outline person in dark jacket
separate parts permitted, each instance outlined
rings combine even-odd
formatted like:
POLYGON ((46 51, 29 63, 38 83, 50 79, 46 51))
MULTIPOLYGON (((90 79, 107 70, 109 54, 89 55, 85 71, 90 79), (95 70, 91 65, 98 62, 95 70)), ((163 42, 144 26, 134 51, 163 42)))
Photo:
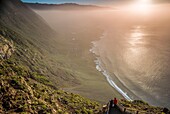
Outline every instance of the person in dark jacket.
POLYGON ((110 106, 109 106, 111 109, 114 105, 114 100, 112 100, 114 99, 110 100, 110 106))
POLYGON ((114 104, 114 100, 112 98, 107 105, 108 107, 108 114, 110 113, 112 109, 114 104))
POLYGON ((169 109, 167 108, 163 108, 163 111, 161 111, 165 114, 170 114, 169 109))

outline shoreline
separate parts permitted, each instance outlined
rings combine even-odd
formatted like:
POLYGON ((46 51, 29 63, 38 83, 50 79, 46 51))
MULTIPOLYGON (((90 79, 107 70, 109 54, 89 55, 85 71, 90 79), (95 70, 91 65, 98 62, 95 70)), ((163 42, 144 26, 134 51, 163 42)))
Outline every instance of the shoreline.
POLYGON ((114 72, 110 72, 107 68, 106 66, 107 62, 105 60, 105 55, 102 54, 103 49, 102 47, 100 52, 100 42, 102 42, 102 39, 105 40, 102 38, 106 37, 104 32, 102 36, 101 36, 99 40, 93 41, 91 43, 92 45, 90 50, 89 51, 93 54, 95 58, 94 62, 96 66, 96 70, 101 73, 104 77, 107 83, 113 88, 120 94, 122 95, 122 97, 129 101, 137 100, 141 100, 146 102, 153 106, 157 106, 162 107, 160 106, 168 107, 168 105, 163 104, 163 103, 156 99, 152 97, 149 93, 145 93, 142 91, 139 92, 141 93, 137 93, 130 89, 130 87, 126 86, 123 81, 122 82, 114 72), (140 96, 141 95, 143 96, 140 96))
MULTIPOLYGON (((125 99, 129 101, 133 101, 131 97, 130 99, 130 96, 119 87, 112 79, 108 72, 102 67, 102 63, 100 59, 100 55, 98 55, 95 51, 96 45, 97 47, 96 43, 98 40, 96 41, 92 41, 91 44, 92 42, 92 47, 89 51, 96 56, 96 60, 95 58, 94 62, 96 65, 96 70, 102 73, 103 77, 104 75, 106 79, 110 86, 114 88, 118 93, 122 95, 125 99)), ((99 40, 100 40, 100 39, 104 38, 104 37, 106 34, 106 32, 104 32, 103 35, 102 35, 99 40)))

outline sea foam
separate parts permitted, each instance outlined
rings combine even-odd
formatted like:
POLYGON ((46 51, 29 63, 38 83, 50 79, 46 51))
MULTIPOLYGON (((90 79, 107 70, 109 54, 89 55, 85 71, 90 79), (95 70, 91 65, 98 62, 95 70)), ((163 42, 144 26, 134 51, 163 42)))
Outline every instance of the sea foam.
MULTIPOLYGON (((132 99, 128 96, 129 95, 125 92, 119 87, 117 85, 112 79, 108 72, 107 73, 106 68, 105 70, 103 66, 102 68, 102 60, 101 62, 100 57, 96 57, 96 61, 95 59, 94 62, 96 65, 96 69, 103 74, 106 78, 106 79, 110 85, 114 88, 126 99, 130 101, 132 101, 132 99)), ((91 44, 92 42, 92 47, 89 51, 94 54, 97 55, 96 49, 97 51, 96 47, 97 49, 97 41, 92 41, 91 44)), ((104 38, 107 34, 107 32, 104 32, 102 36, 101 35, 100 39, 104 38)))

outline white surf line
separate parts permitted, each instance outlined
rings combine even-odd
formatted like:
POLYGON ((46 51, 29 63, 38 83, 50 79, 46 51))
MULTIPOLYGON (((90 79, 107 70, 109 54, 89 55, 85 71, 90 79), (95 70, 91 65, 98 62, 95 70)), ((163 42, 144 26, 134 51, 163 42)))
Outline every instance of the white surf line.
MULTIPOLYGON (((105 71, 103 67, 102 69, 100 58, 99 60, 99 57, 96 57, 96 61, 95 59, 94 61, 96 65, 96 69, 103 74, 106 78, 109 84, 119 92, 126 100, 133 101, 127 94, 127 93, 124 92, 121 88, 117 86, 113 80, 112 80, 110 76, 106 71, 106 69, 105 71)), ((95 54, 95 49, 96 45, 94 41, 92 42, 93 46, 89 51, 94 54, 95 54)))
POLYGON ((106 78, 110 85, 116 89, 121 95, 123 95, 124 98, 130 101, 132 101, 132 99, 126 94, 128 93, 126 93, 122 90, 120 90, 122 89, 118 87, 113 80, 111 80, 109 75, 105 72, 102 72, 105 77, 106 75, 106 78))

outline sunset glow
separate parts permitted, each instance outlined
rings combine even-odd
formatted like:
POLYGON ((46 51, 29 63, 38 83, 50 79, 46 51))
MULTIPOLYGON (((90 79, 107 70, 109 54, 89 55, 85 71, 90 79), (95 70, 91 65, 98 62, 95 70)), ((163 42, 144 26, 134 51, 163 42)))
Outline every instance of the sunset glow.
POLYGON ((138 13, 145 14, 149 13, 151 10, 152 5, 151 0, 139 0, 135 2, 130 5, 129 9, 138 13))

